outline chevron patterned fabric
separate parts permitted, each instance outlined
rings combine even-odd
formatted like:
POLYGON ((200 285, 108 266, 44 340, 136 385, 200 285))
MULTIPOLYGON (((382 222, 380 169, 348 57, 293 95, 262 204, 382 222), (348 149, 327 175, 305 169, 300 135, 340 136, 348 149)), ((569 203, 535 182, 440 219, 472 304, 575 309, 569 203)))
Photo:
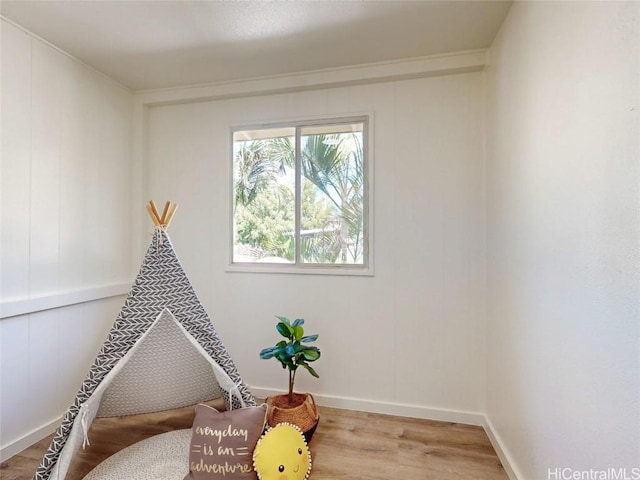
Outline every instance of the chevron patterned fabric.
MULTIPOLYGON (((73 403, 64 416, 62 422, 55 435, 34 476, 34 480, 49 480, 81 407, 93 394, 105 377, 135 344, 154 322, 163 309, 168 309, 184 328, 222 368, 237 387, 239 395, 246 406, 255 406, 256 402, 242 379, 189 281, 177 257, 166 231, 161 228, 157 228, 135 282, 107 338, 89 371, 73 403)), ((222 389, 223 398, 229 410, 243 407, 239 398, 222 389)))

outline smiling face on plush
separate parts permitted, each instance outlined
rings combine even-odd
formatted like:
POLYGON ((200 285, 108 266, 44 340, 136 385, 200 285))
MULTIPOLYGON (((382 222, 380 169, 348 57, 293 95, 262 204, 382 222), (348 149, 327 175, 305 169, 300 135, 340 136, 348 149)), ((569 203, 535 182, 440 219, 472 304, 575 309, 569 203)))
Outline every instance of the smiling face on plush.
POLYGON ((311 470, 311 455, 301 431, 298 427, 285 423, 281 423, 270 429, 259 440, 253 455, 254 468, 260 480, 306 480, 311 470))

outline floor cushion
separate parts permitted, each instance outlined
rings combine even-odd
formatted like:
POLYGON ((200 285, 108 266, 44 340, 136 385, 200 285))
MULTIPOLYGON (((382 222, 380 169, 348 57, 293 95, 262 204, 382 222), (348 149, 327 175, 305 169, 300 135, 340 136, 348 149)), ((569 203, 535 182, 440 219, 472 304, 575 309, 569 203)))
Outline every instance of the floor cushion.
POLYGON ((189 449, 191 437, 191 429, 182 429, 160 434, 138 442, 114 454, 99 464, 85 476, 83 480, 121 480, 125 479, 148 480, 183 480, 189 471, 189 449))

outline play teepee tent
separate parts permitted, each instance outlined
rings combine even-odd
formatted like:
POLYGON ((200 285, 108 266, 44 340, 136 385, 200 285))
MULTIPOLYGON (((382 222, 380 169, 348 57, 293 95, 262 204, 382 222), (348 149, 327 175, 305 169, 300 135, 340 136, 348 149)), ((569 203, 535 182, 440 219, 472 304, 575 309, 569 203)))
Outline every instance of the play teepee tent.
POLYGON ((151 201, 147 207, 156 227, 152 240, 134 284, 107 338, 89 371, 73 403, 65 415, 35 475, 33 480, 60 480, 64 479, 75 452, 88 441, 88 430, 94 418, 139 414, 182 407, 222 397, 228 409, 255 405, 255 401, 218 336, 207 314, 198 299, 177 257, 166 231, 177 206, 167 202, 161 216, 151 201))

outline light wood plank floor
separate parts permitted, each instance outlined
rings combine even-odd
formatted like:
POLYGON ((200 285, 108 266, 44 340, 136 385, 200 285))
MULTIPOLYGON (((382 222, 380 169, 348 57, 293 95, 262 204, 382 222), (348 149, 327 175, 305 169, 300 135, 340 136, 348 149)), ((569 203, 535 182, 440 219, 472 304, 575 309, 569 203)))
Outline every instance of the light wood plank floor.
MULTIPOLYGON (((473 426, 320 407, 320 424, 310 443, 313 459, 310 480, 454 480, 509 480, 482 428, 473 426)), ((146 415, 95 420, 90 431, 91 446, 78 453, 67 476, 67 480, 80 480, 96 465, 109 456, 125 447, 150 436, 181 428, 190 428, 193 418, 193 407, 146 415)), ((5 480, 30 480, 51 440, 47 437, 0 465, 0 479, 5 480)))

